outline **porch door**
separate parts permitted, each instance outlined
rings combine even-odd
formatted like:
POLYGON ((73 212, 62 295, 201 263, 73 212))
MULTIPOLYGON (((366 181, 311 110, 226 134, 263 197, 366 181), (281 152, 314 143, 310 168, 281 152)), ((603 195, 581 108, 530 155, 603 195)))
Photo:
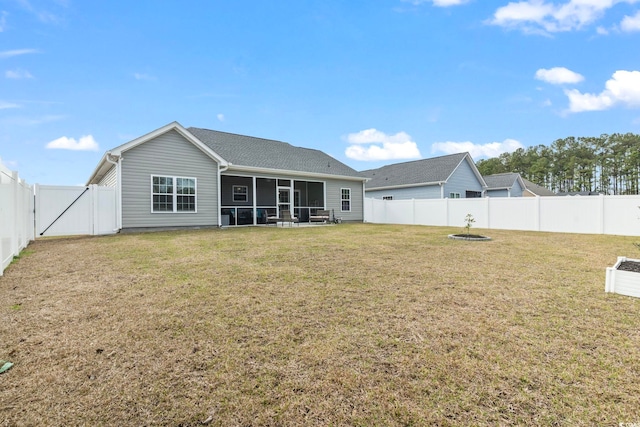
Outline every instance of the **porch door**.
POLYGON ((282 211, 290 211, 291 198, 290 195, 290 187, 278 187, 278 216, 280 216, 282 211))

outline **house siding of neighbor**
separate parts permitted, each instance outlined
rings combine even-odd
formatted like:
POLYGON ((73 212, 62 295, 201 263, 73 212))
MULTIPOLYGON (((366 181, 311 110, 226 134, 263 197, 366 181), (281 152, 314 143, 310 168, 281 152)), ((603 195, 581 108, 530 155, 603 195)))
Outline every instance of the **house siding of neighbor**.
POLYGON ((417 186, 402 188, 397 188, 386 190, 366 190, 366 196, 368 197, 378 199, 383 199, 390 196, 394 200, 426 199, 441 198, 442 190, 440 185, 432 185, 430 186, 417 186))
POLYGON ((478 179, 477 170, 473 164, 473 166, 468 163, 463 161, 460 165, 450 177, 444 185, 444 198, 450 197, 451 193, 460 194, 459 198, 464 198, 469 197, 467 192, 476 192, 481 194, 483 190, 483 184, 478 179))
POLYGON ((105 154, 87 183, 116 187, 117 193, 118 228, 173 227, 267 224, 267 217, 280 217, 282 211, 288 211, 302 222, 307 221, 319 210, 328 209, 345 221, 363 221, 364 178, 356 171, 321 151, 292 146, 288 143, 198 128, 185 128, 174 122, 111 150, 105 154))
POLYGON ((371 179, 365 185, 366 197, 397 200, 408 199, 457 198, 482 197, 485 187, 485 183, 468 152, 433 158, 387 165, 380 168, 363 171, 361 175, 371 179))
POLYGON ((487 197, 522 197, 525 186, 522 179, 518 173, 503 173, 499 174, 489 175, 483 177, 487 185, 486 193, 487 197))

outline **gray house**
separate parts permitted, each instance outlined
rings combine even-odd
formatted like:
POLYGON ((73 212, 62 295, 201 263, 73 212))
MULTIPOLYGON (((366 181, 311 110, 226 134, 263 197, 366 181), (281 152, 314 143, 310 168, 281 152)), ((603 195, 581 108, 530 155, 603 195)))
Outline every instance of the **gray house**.
POLYGON ((519 173, 502 173, 498 174, 488 175, 483 177, 487 185, 486 196, 491 197, 522 197, 526 187, 524 182, 519 173))
POLYGON ((319 210, 329 210, 344 221, 363 221, 364 178, 356 171, 321 151, 293 146, 288 143, 197 128, 185 128, 176 121, 152 132, 110 150, 105 153, 87 183, 116 187, 118 229, 153 227, 251 225, 266 224, 268 216, 281 216, 281 212, 288 211, 302 222, 306 221, 319 210))
POLYGON ((483 197, 486 184, 474 163, 469 153, 460 153, 432 158, 387 165, 377 169, 366 170, 361 172, 361 176, 369 178, 365 190, 366 197, 389 200, 412 199, 474 198, 483 197))

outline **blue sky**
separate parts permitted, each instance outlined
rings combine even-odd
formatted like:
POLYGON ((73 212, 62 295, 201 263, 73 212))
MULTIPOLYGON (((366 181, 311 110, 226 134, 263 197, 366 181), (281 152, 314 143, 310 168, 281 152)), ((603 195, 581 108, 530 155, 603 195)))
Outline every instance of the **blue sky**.
POLYGON ((0 0, 0 160, 30 183, 69 185, 84 184, 105 151, 176 120, 182 124, 284 141, 299 146, 320 149, 360 171, 405 160, 469 151, 476 160, 531 145, 549 145, 559 138, 619 132, 640 133, 640 0, 532 0, 524 1, 436 0, 158 1, 0 0))

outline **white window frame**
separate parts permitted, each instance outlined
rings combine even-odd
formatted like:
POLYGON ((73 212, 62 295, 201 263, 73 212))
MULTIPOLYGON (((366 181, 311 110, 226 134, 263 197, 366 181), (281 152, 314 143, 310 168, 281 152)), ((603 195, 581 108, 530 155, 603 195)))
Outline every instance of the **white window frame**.
POLYGON ((340 194, 341 212, 351 212, 351 207, 352 203, 351 196, 351 188, 341 188, 340 190, 340 194), (345 211, 343 203, 344 201, 348 201, 349 205, 349 209, 345 211), (344 199, 344 191, 348 191, 348 199, 344 199))
POLYGON ((238 202, 242 203, 243 202, 248 202, 249 200, 248 196, 249 192, 248 187, 247 185, 232 185, 232 200, 234 203, 238 202), (236 193, 236 192, 237 187, 239 189, 243 188, 244 189, 244 193, 236 193), (236 195, 240 196, 244 196, 244 200, 238 200, 236 199, 236 195))
POLYGON ((391 195, 385 195, 387 196, 382 196, 382 200, 393 200, 393 196, 391 195))
POLYGON ((459 192, 450 192, 449 194, 449 198, 456 199, 460 198, 461 196, 459 192))
POLYGON ((173 214, 177 213, 184 214, 192 214, 197 213, 197 178, 193 177, 174 176, 166 175, 156 174, 150 176, 151 210, 151 214, 173 214), (154 195, 167 195, 172 197, 172 210, 163 211, 154 209, 154 195), (172 193, 166 193, 154 192, 154 178, 168 178, 172 180, 172 193), (177 180, 180 179, 192 180, 194 184, 194 195, 188 194, 186 195, 178 193, 178 189, 177 180), (194 210, 178 210, 178 196, 194 196, 194 210))

